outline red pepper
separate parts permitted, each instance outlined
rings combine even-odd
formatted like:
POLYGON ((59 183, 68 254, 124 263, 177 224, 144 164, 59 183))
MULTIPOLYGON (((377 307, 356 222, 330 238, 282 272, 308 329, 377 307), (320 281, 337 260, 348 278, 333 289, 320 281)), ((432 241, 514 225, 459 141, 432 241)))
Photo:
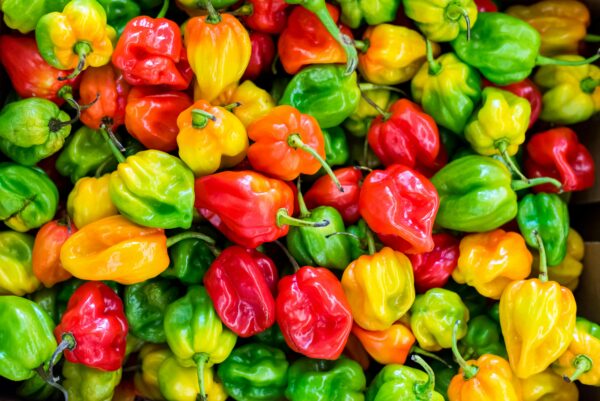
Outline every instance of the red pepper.
POLYGON ((368 134, 369 144, 377 156, 385 166, 398 163, 421 171, 422 168, 434 170, 440 149, 440 139, 437 125, 431 116, 427 114, 416 104, 406 99, 400 99, 391 106, 389 113, 376 117, 372 122, 368 134))
POLYGON ((491 0, 475 0, 475 3, 477 7, 477 11, 480 12, 497 12, 498 8, 496 4, 491 0))
POLYGON ((184 90, 189 86, 193 77, 193 72, 187 60, 187 52, 183 45, 182 36, 179 26, 173 21, 163 18, 156 19, 146 16, 139 16, 129 21, 119 39, 112 56, 112 63, 121 70, 125 79, 129 84, 137 86, 142 85, 161 85, 174 90, 184 90))
POLYGON ((177 124, 177 118, 180 113, 192 105, 192 100, 186 93, 177 91, 168 91, 155 87, 135 87, 130 91, 127 101, 125 116, 125 124, 128 132, 138 140, 147 148, 170 152, 178 148, 176 139, 179 132, 177 124))
POLYGON ((101 282, 88 281, 75 290, 68 303, 60 323, 55 328, 54 335, 61 343, 60 348, 66 347, 64 355, 68 361, 107 371, 113 371, 121 368, 125 358, 126 342, 128 326, 121 299, 111 288, 101 282))
POLYGON ((53 101, 60 106, 64 103, 64 98, 58 95, 58 91, 66 84, 74 88, 79 86, 80 77, 62 81, 58 78, 64 78, 70 74, 72 70, 65 71, 56 69, 48 64, 39 53, 35 38, 27 36, 17 36, 1 35, 0 40, 0 61, 8 74, 13 87, 21 98, 38 97, 53 101))
POLYGON ((268 34, 257 32, 250 33, 251 49, 251 54, 249 63, 242 77, 242 80, 255 80, 264 73, 270 71, 275 55, 275 46, 272 37, 268 34))
POLYGON ((362 216, 368 225, 380 238, 384 243, 399 251, 407 253, 421 253, 433 250, 434 244, 432 237, 432 229, 439 206, 439 198, 436 190, 429 180, 419 173, 405 166, 398 164, 393 164, 385 170, 374 170, 365 178, 360 192, 359 207, 362 216))
POLYGON ((360 185, 362 178, 362 174, 359 168, 351 167, 345 167, 333 171, 335 175, 338 179, 344 191, 340 191, 332 179, 327 175, 320 177, 304 195, 304 199, 306 204, 310 210, 319 206, 330 206, 339 211, 346 224, 353 224, 360 219, 359 205, 360 185))
POLYGON ((36 235, 32 253, 32 269, 34 274, 46 287, 50 288, 55 284, 69 279, 72 275, 62 267, 60 260, 60 253, 63 243, 77 230, 74 226, 67 224, 62 224, 57 220, 52 220, 41 227, 36 235))
POLYGON ((512 84, 504 86, 496 85, 483 78, 483 87, 493 86, 510 92, 518 96, 525 98, 530 103, 531 107, 530 121, 529 128, 531 128, 538 118, 542 107, 542 94, 534 82, 527 78, 522 81, 512 84))
POLYGON ((218 314, 224 324, 240 337, 250 337, 265 330, 275 323, 275 303, 274 296, 278 279, 277 269, 273 261, 265 255, 253 249, 249 249, 237 246, 231 246, 222 251, 211 265, 204 277, 204 284, 218 314))
POLYGON ((110 64, 100 67, 87 69, 83 72, 79 91, 81 103, 95 103, 81 112, 81 121, 87 126, 93 129, 98 129, 104 124, 110 126, 113 130, 124 123, 127 100, 130 87, 124 79, 121 73, 113 68, 110 64))
POLYGON ((294 274, 283 277, 278 284, 279 293, 276 300, 276 306, 277 320, 287 344, 294 351, 311 358, 334 360, 340 356, 345 346, 351 331, 353 321, 349 305, 340 282, 336 276, 328 269, 305 266, 300 269, 294 274))
MULTIPOLYGON (((314 13, 301 6, 297 6, 293 10, 281 35, 278 42, 278 50, 281 62, 287 74, 296 74, 303 66, 314 64, 346 63, 347 58, 344 49, 330 34, 314 13)), ((327 8, 333 20, 337 23, 339 16, 339 9, 327 3, 327 8)), ((346 27, 339 24, 340 31, 352 39, 352 32, 346 27)))
POLYGON ((433 234, 434 247, 432 251, 418 254, 407 255, 411 262, 414 274, 415 285, 417 292, 424 293, 430 289, 443 287, 447 282, 457 265, 459 254, 459 248, 460 240, 446 233, 440 233, 438 234, 433 234))
MULTIPOLYGON (((562 184, 563 191, 567 192, 583 190, 593 186, 595 177, 595 166, 593 158, 585 146, 579 143, 577 134, 571 129, 564 126, 533 135, 526 147, 525 168, 525 173, 529 178, 544 177, 551 177, 559 180, 562 184)), ((549 184, 533 187, 535 192, 557 192, 558 188, 549 184)))
POLYGON ((249 15, 242 18, 248 27, 256 31, 273 34, 280 34, 285 27, 287 18, 286 11, 288 4, 285 0, 249 0, 246 2, 252 5, 252 13, 249 15))

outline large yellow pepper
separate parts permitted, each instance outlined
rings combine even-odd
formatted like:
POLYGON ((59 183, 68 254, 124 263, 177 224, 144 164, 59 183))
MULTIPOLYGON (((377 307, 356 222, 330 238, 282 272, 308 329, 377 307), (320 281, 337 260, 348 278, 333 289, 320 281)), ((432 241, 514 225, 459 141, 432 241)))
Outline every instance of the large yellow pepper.
POLYGON ((167 401, 195 401, 199 399, 207 401, 223 401, 227 399, 227 395, 221 383, 216 381, 214 377, 213 369, 208 367, 204 368, 204 385, 205 397, 199 397, 200 389, 198 379, 198 375, 196 367, 184 367, 179 364, 174 356, 170 356, 161 365, 158 371, 158 381, 161 393, 167 401))
POLYGON ((571 382, 578 380, 583 384, 595 386, 600 386, 600 326, 581 317, 576 318, 576 324, 572 340, 566 352, 552 365, 552 369, 558 374, 562 375, 566 381, 571 382))
POLYGON ((473 286, 483 296, 494 299, 499 299, 504 289, 510 282, 527 278, 531 272, 532 257, 522 236, 514 232, 506 232, 500 228, 491 232, 472 234, 463 237, 460 243, 460 254, 457 267, 452 274, 453 279, 458 283, 473 286))
POLYGON ((106 217, 117 215, 118 211, 111 199, 109 192, 110 174, 106 174, 100 178, 88 177, 84 177, 78 180, 69 195, 67 201, 67 211, 73 220, 76 227, 80 229, 86 225, 106 217))
POLYGON ((542 372, 521 380, 521 386, 523 401, 579 401, 579 393, 577 387, 574 383, 568 383, 563 380, 562 377, 554 373, 550 368, 542 372))
POLYGON ((141 349, 138 357, 141 361, 141 370, 137 372, 134 377, 135 388, 142 397, 150 399, 154 401, 162 401, 164 399, 160 391, 158 380, 158 371, 163 362, 169 357, 173 355, 171 351, 165 345, 159 344, 145 344, 141 349))
POLYGON ((405 255, 387 247, 374 254, 361 256, 350 264, 344 271, 341 282, 345 293, 350 305, 354 320, 359 326, 367 330, 385 330, 389 328, 411 308, 415 298, 415 292, 413 271, 410 261, 405 255))
POLYGON ((586 30, 590 22, 590 13, 584 4, 578 1, 572 0, 544 0, 535 3, 530 6, 523 6, 521 5, 509 7, 506 11, 506 13, 525 21, 534 27, 541 34, 541 45, 540 54, 547 56, 568 53, 577 53, 579 43, 586 35, 586 30))
POLYGON ((223 107, 213 106, 205 100, 199 100, 179 115, 177 122, 180 131, 177 137, 177 141, 179 148, 179 156, 194 173, 198 177, 214 173, 220 168, 232 167, 244 159, 248 146, 248 139, 245 127, 237 117, 223 107))
MULTIPOLYGON (((248 80, 239 85, 232 85, 220 94, 211 104, 224 107, 229 105, 233 106, 232 112, 242 123, 246 127, 267 114, 272 109, 276 106, 275 101, 269 93, 263 89, 258 87, 252 81, 248 80)), ((198 87, 196 84, 194 92, 195 100, 200 100, 198 87)))

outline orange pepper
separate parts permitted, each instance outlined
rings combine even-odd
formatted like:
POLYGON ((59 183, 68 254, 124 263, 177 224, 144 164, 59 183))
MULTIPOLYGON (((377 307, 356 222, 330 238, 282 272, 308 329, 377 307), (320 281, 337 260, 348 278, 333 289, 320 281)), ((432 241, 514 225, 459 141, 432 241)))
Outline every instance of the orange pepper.
POLYGON ((52 287, 56 283, 64 281, 70 278, 71 274, 63 268, 60 259, 60 254, 61 248, 70 235, 76 231, 75 227, 69 224, 65 225, 56 220, 53 220, 43 225, 39 230, 35 238, 32 254, 32 267, 34 275, 48 288, 52 287))
POLYGON ((360 341, 370 356, 374 358, 379 364, 398 364, 403 365, 405 362, 411 349, 415 342, 415 338, 410 329, 404 325, 396 323, 387 329, 379 331, 370 331, 363 329, 356 324, 353 325, 352 332, 360 341))

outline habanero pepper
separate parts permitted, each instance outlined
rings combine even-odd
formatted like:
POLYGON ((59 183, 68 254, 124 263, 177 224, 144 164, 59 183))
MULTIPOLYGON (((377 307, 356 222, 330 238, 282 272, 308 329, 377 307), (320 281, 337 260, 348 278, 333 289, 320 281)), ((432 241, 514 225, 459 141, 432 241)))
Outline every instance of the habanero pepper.
POLYGON ((361 138, 367 135, 371 122, 374 118, 380 115, 379 111, 371 105, 375 103, 381 110, 388 111, 389 107, 398 99, 398 95, 390 89, 367 89, 364 84, 360 91, 366 96, 361 96, 358 105, 354 111, 343 123, 343 128, 350 134, 356 137, 361 138))
POLYGON ((477 7, 478 13, 487 12, 496 12, 498 11, 498 7, 494 1, 490 0, 474 0, 477 7))
POLYGON ((355 324, 353 325, 352 332, 358 339, 369 355, 379 363, 384 365, 391 364, 404 364, 415 342, 415 338, 410 329, 401 323, 396 323, 384 330, 374 331, 366 330, 355 324))
POLYGON ((573 337, 568 349, 553 363, 552 368, 556 373, 561 375, 565 381, 570 382, 577 380, 581 383, 587 385, 596 386, 600 386, 600 326, 582 317, 577 317, 573 337))
MULTIPOLYGON (((248 65, 241 79, 254 81, 264 74, 271 70, 271 68, 275 55, 275 45, 273 39, 269 34, 261 32, 252 32, 249 34, 251 45, 251 53, 248 65)), ((266 1, 255 1, 256 4, 269 3, 266 1)))
POLYGON ((568 383, 561 377, 548 368, 548 369, 540 373, 531 376, 525 379, 521 379, 521 385, 523 401, 544 401, 549 399, 553 401, 579 401, 579 392, 577 387, 574 382, 568 383))
POLYGON ((410 260, 413 269, 415 286, 418 293, 423 293, 433 288, 445 286, 457 265, 459 257, 459 239, 447 233, 437 233, 432 235, 434 246, 433 250, 427 252, 407 255, 410 260))
POLYGON ((477 6, 473 0, 460 0, 456 1, 446 0, 439 1, 427 0, 403 0, 404 12, 417 26, 425 35, 429 40, 443 42, 447 42, 460 37, 464 37, 470 39, 472 27, 477 25, 478 15, 477 6), (462 33, 466 30, 466 35, 462 33))
POLYGON ((354 29, 358 28, 362 25, 363 20, 369 25, 378 25, 385 22, 393 22, 395 18, 401 3, 401 0, 337 0, 340 5, 342 14, 341 18, 343 23, 354 29))
POLYGON ((42 16, 51 12, 57 12, 62 10, 69 0, 43 0, 30 4, 24 3, 19 0, 3 0, 0 5, 0 9, 3 14, 3 19, 5 23, 9 28, 17 30, 24 34, 28 33, 34 30, 38 21, 42 16))
POLYGON ((115 29, 118 37, 122 34, 125 27, 129 21, 141 13, 141 8, 137 1, 133 0, 97 0, 103 7, 107 15, 107 23, 115 29))
POLYGON ((106 174, 98 178, 94 177, 83 177, 76 182, 75 186, 68 196, 67 201, 67 213, 73 220, 76 227, 82 228, 87 225, 106 217, 117 215, 118 211, 110 197, 110 175, 106 174))
POLYGON ((231 86, 221 93, 219 97, 212 102, 212 104, 224 107, 232 112, 242 123, 247 128, 251 124, 269 113, 275 106, 275 101, 267 91, 259 87, 253 81, 247 80, 238 86, 231 86))
POLYGON ((80 102, 89 103, 96 101, 93 105, 82 111, 81 116, 81 121, 90 128, 94 129, 98 129, 105 125, 115 130, 124 123, 127 98, 130 88, 119 71, 110 64, 102 67, 86 70, 82 75, 79 93, 80 95, 80 102))
POLYGON ((87 366, 83 364, 66 361, 63 366, 62 375, 64 378, 63 385, 67 393, 69 401, 101 401, 112 400, 115 389, 121 380, 122 372, 122 368, 112 371, 106 371, 87 366))
POLYGON ((539 88, 534 82, 527 78, 524 80, 504 86, 499 86, 492 83, 486 79, 482 80, 483 87, 493 86, 506 91, 513 93, 513 94, 526 99, 529 103, 531 107, 530 119, 528 128, 531 128, 538 119, 542 110, 542 95, 539 88))
MULTIPOLYGON (((325 160, 331 166, 337 166, 344 165, 348 162, 349 156, 349 147, 345 131, 340 126, 322 130, 324 140, 324 144, 326 157, 325 160)), ((317 176, 324 172, 324 168, 317 173, 317 176)))
POLYGON ((63 268, 60 259, 60 251, 64 243, 77 229, 68 220, 66 225, 57 220, 53 220, 43 225, 36 234, 35 240, 32 251, 32 271, 45 287, 49 288, 60 282, 64 281, 70 278, 71 274, 63 268))
POLYGON ((158 374, 160 367, 165 360, 173 355, 166 345, 162 344, 156 344, 148 343, 143 345, 139 352, 138 357, 140 364, 140 368, 135 372, 134 381, 136 393, 143 397, 153 400, 162 400, 163 396, 160 391, 158 379, 158 374))
POLYGON ((2 231, 0 234, 0 258, 3 264, 2 275, 0 275, 0 295, 10 294, 20 296, 34 292, 40 286, 40 282, 34 274, 32 266, 32 255, 34 243, 34 238, 30 235, 13 231, 2 231))
POLYGON ((227 397, 222 385, 219 381, 215 380, 212 368, 204 368, 203 381, 204 389, 201 390, 197 377, 198 377, 197 368, 182 366, 174 356, 170 356, 163 361, 158 370, 158 383, 161 395, 168 401, 195 401, 203 399, 207 401, 225 401, 227 397), (201 391, 205 392, 204 396, 200 395, 201 391))
POLYGON ((161 275, 162 277, 175 278, 186 285, 196 284, 202 282, 203 277, 215 258, 214 249, 204 241, 193 237, 179 241, 168 248, 170 261, 169 266, 161 275))
POLYGON ((287 13, 288 3, 284 0, 249 0, 246 2, 252 6, 252 10, 251 14, 242 16, 243 20, 249 28, 260 33, 274 34, 278 34, 282 32, 286 25, 287 19, 287 13))
POLYGON ((506 350, 504 345, 499 322, 486 315, 478 315, 468 321, 468 327, 466 335, 462 338, 458 345, 458 348, 462 356, 467 359, 476 359, 486 354, 490 354, 499 356, 505 359, 507 358, 506 350))

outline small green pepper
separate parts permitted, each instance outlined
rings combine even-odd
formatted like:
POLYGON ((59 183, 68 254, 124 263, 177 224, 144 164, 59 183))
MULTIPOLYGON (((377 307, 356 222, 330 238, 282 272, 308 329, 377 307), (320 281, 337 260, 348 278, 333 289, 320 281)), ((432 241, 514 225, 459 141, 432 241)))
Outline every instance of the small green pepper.
POLYGON ((28 298, 35 302, 43 308, 48 314, 56 324, 60 321, 58 314, 57 291, 56 286, 51 288, 43 288, 31 294, 28 298))
MULTIPOLYGON (((327 164, 332 167, 346 164, 349 158, 349 148, 345 132, 341 127, 333 127, 328 129, 324 129, 323 131, 326 159, 327 164)), ((321 168, 322 173, 326 172, 321 168)))
POLYGON ((395 20, 398 9, 400 5, 400 0, 337 0, 341 8, 341 18, 342 22, 351 28, 355 29, 361 26, 364 20, 369 25, 377 25, 386 22, 391 22, 395 20))
POLYGON ((462 356, 467 360, 476 359, 485 354, 493 354, 507 359, 507 353, 504 344, 499 324, 489 317, 485 315, 480 315, 475 317, 468 322, 467 334, 463 337, 459 343, 459 350, 462 356))
POLYGON ((179 279, 183 283, 189 285, 201 283, 204 275, 214 260, 215 256, 207 243, 201 240, 193 238, 189 238, 178 242, 168 249, 170 260, 169 267, 160 275, 163 277, 179 279))
POLYGON ((38 21, 44 15, 53 12, 62 10, 69 0, 30 0, 26 1, 20 0, 0 0, 0 8, 4 16, 4 21, 9 28, 18 30, 24 34, 34 31, 38 21))
POLYGON ((111 371, 105 371, 80 364, 65 361, 62 372, 65 379, 63 385, 68 394, 68 401, 111 401, 116 387, 120 382, 122 374, 122 369, 111 371))
POLYGON ((97 0, 103 7, 107 15, 107 19, 108 25, 112 26, 116 31, 118 36, 120 36, 128 22, 141 13, 140 5, 138 5, 136 1, 130 0, 97 0))

